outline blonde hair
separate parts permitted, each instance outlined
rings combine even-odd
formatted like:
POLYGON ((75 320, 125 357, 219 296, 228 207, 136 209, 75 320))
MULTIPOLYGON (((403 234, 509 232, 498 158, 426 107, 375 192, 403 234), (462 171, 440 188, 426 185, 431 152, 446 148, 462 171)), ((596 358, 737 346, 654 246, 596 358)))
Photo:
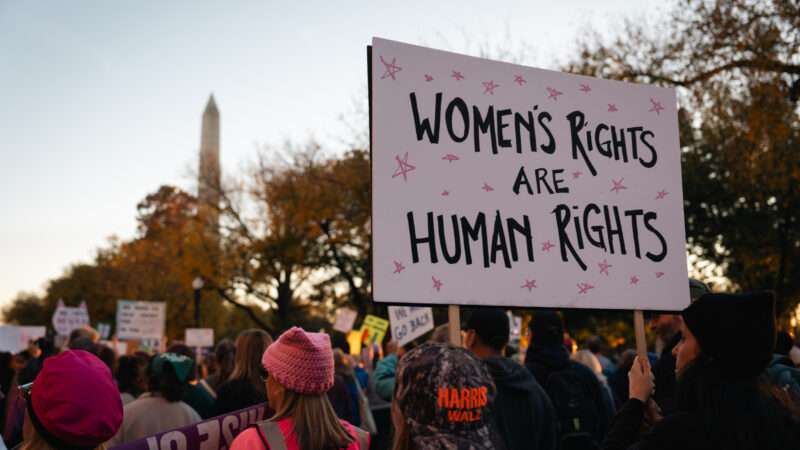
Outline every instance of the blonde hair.
POLYGON ((338 418, 326 394, 311 395, 299 393, 287 389, 283 390, 283 397, 280 410, 273 416, 272 421, 290 417, 294 420, 294 431, 299 448, 306 450, 317 450, 340 449, 347 447, 355 440, 338 418))
MULTIPOLYGON (((43 438, 33 426, 31 426, 31 432, 30 439, 26 442, 24 442, 20 448, 22 450, 59 450, 54 447, 43 438)), ((98 446, 93 449, 95 450, 107 450, 106 443, 103 443, 98 446)))
POLYGON ((572 360, 581 364, 587 367, 594 372, 599 379, 604 382, 606 381, 605 377, 602 372, 602 366, 598 358, 589 350, 584 349, 578 351, 570 356, 572 360))
POLYGON ((261 363, 262 354, 273 341, 271 335, 265 331, 260 329, 248 329, 239 334, 236 341, 235 362, 234 367, 227 380, 244 379, 248 380, 255 389, 264 393, 264 385, 262 380, 263 370, 261 363))

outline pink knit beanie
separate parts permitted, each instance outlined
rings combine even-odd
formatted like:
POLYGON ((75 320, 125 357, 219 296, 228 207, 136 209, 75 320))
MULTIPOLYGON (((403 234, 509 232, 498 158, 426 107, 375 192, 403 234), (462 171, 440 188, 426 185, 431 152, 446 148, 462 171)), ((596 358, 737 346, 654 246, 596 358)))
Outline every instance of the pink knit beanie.
POLYGON ((334 384, 334 361, 329 335, 322 333, 309 333, 298 327, 293 327, 281 335, 275 342, 268 346, 262 357, 262 364, 268 372, 270 377, 274 377, 283 386, 293 391, 304 394, 322 394, 328 391, 334 384))

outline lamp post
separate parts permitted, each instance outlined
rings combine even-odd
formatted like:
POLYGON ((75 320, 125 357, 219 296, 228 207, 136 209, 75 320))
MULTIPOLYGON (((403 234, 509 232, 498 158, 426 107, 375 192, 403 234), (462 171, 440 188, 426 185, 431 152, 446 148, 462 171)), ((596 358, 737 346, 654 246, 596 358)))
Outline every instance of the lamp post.
POLYGON ((194 324, 195 328, 199 328, 200 318, 200 307, 201 291, 204 286, 204 282, 202 278, 198 276, 194 279, 192 283, 192 287, 194 291, 194 324))

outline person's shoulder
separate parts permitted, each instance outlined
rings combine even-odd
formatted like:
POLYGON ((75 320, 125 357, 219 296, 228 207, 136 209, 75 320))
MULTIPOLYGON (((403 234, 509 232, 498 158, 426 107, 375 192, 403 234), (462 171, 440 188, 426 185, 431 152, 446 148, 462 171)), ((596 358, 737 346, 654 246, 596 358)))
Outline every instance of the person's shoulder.
POLYGON ((397 361, 397 356, 393 354, 382 359, 377 363, 376 367, 376 371, 391 370, 396 367, 397 361))
POLYGON ((182 401, 175 402, 175 403, 189 419, 189 420, 193 422, 197 422, 202 421, 202 417, 199 414, 193 407, 186 403, 182 401))
POLYGON ((166 402, 163 398, 158 396, 154 396, 149 393, 144 393, 134 400, 127 404, 123 405, 123 412, 136 411, 142 409, 146 410, 154 406, 154 404, 166 402))
MULTIPOLYGON (((353 425, 346 420, 340 419, 340 422, 355 440, 347 449, 362 449, 361 443, 360 441, 362 438, 366 440, 367 448, 368 448, 371 441, 371 435, 366 431, 360 428, 353 425)), ((363 450, 367 450, 365 447, 363 450)))
POLYGON ((248 380, 242 379, 228 379, 219 386, 217 393, 218 398, 224 395, 227 396, 241 396, 249 393, 252 389, 248 380))
POLYGON ((236 436, 236 437, 231 444, 230 450, 256 450, 265 448, 258 430, 255 426, 252 426, 247 428, 236 436))
POLYGON ((595 373, 589 368, 582 364, 575 361, 569 361, 569 370, 579 374, 586 379, 590 379, 597 382, 597 384, 601 384, 595 373))

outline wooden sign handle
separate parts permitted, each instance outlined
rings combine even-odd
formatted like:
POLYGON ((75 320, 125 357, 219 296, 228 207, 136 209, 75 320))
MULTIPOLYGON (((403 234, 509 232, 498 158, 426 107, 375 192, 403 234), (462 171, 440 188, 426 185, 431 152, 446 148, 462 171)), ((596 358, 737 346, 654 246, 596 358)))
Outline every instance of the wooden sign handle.
POLYGON ((448 305, 448 327, 449 343, 457 347, 461 346, 460 312, 459 306, 457 305, 448 305))
POLYGON ((641 358, 647 358, 647 344, 645 334, 643 311, 641 310, 634 310, 634 326, 636 345, 637 355, 641 358))

